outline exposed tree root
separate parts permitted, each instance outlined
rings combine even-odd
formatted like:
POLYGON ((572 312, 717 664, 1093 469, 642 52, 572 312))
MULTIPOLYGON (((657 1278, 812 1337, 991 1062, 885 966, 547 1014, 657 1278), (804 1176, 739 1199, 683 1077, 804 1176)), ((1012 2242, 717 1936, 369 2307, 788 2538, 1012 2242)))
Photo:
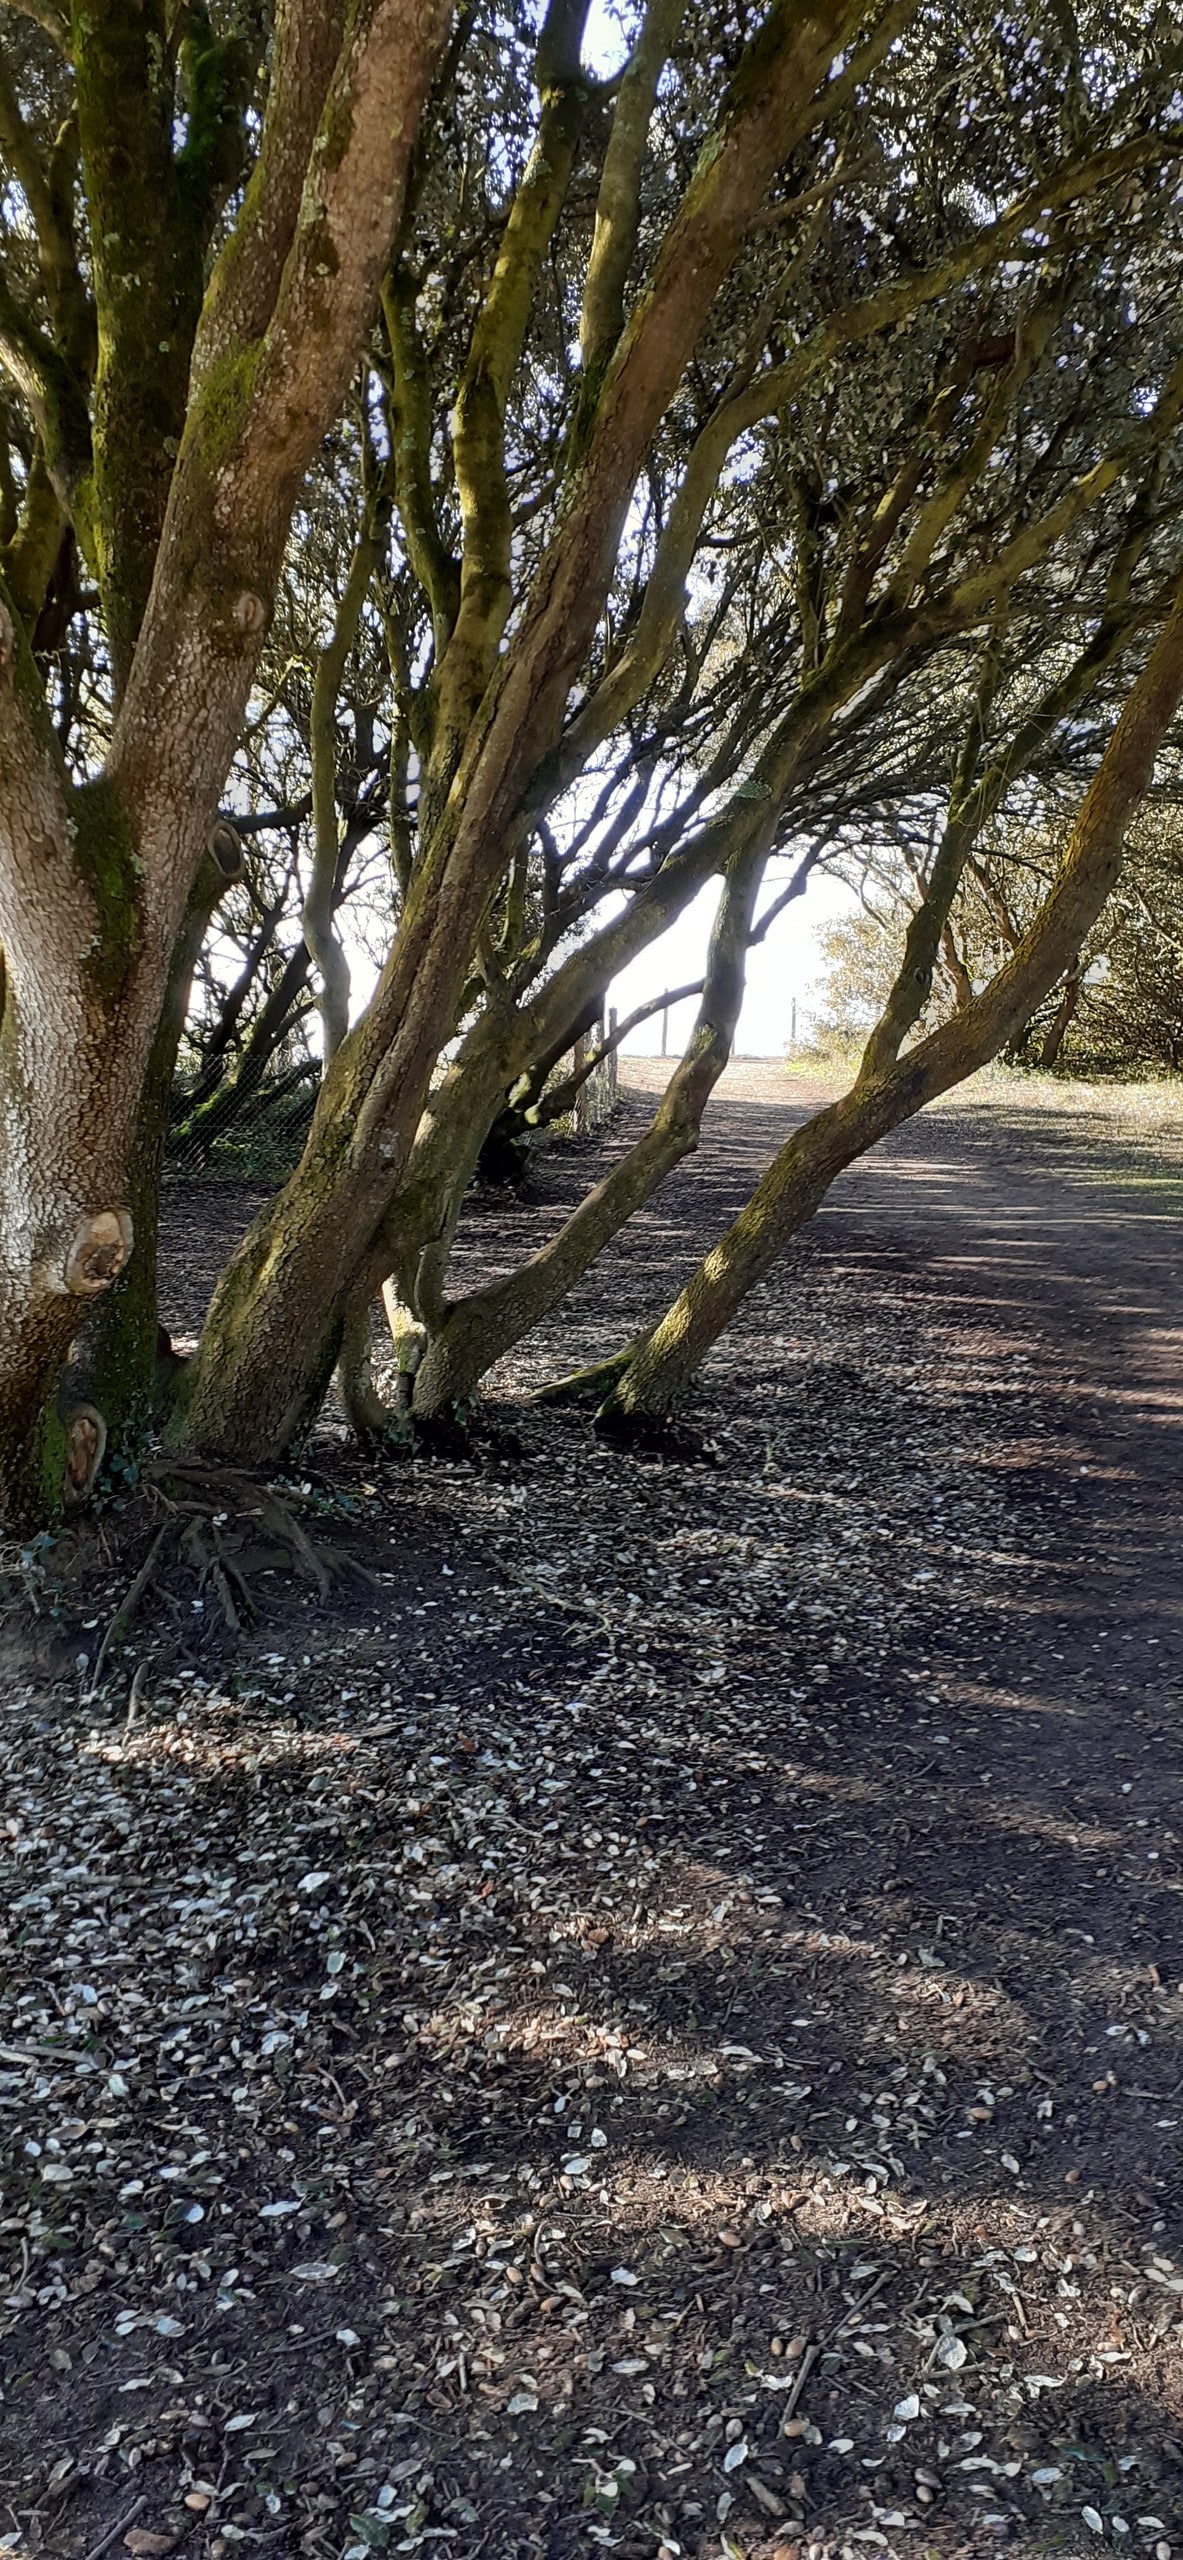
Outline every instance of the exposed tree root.
POLYGON ((608 1359, 572 1373, 535 1391, 528 1401, 534 1404, 561 1404, 587 1401, 600 1396, 625 1374, 637 1345, 633 1343, 608 1359))
POLYGON ((177 1618, 185 1614, 168 1584, 177 1575, 195 1584, 195 1599, 212 1605, 228 1635, 234 1638, 264 1613, 253 1589, 256 1576, 293 1569, 314 1586, 318 1604, 327 1601, 335 1578, 353 1575, 372 1587, 376 1578, 344 1548, 308 1534, 289 1499, 242 1471, 162 1457, 146 1479, 146 1490, 167 1515, 155 1531, 145 1557, 104 1634, 91 1673, 88 1695, 97 1695, 111 1651, 124 1640, 149 1590, 156 1586, 161 1603, 177 1618))
POLYGON ((90 1680, 89 1693, 93 1697, 98 1690, 107 1655, 113 1644, 122 1640, 128 1631, 136 1610, 155 1577, 162 1550, 169 1533, 170 1523, 166 1521, 157 1531, 144 1561, 105 1631, 96 1656, 90 1680))

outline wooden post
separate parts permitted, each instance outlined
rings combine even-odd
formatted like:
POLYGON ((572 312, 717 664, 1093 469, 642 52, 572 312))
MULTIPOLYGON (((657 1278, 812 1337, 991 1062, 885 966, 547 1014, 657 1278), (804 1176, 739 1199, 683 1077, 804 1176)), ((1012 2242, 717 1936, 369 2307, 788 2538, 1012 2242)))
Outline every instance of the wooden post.
MULTIPOLYGON (((575 1132, 582 1135, 588 1127, 589 1085, 590 1080, 585 1080, 580 1086, 575 1098, 573 1118, 575 1132)), ((590 1043, 590 1034, 584 1033, 577 1038, 572 1052, 575 1071, 582 1066, 587 1056, 590 1043)))

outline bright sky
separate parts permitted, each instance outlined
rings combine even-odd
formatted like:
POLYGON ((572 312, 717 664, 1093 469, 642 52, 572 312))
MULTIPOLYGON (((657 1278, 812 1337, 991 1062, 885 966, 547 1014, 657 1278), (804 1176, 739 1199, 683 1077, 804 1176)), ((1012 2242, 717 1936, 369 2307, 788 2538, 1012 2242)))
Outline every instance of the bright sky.
MULTIPOLYGON (((767 939, 749 954, 746 992, 735 1044, 737 1054, 755 1057, 782 1055, 790 1044, 795 999, 798 1035, 803 1037, 806 1016, 817 1004, 816 982, 820 966, 818 930, 856 904, 851 890, 815 873, 801 898, 794 901, 770 928, 767 939)), ((662 939, 654 943, 614 982, 608 999, 622 1017, 651 997, 700 977, 719 893, 717 883, 709 885, 662 939)), ((661 1015, 640 1025, 623 1044, 626 1053, 655 1054, 661 1049, 661 1015)), ((693 998, 670 1011, 668 1042, 670 1054, 679 1054, 692 1025, 696 1002, 693 998)), ((777 864, 766 905, 788 878, 788 865, 777 864)))
MULTIPOLYGON (((815 873, 803 894, 774 921, 766 940, 749 954, 746 991, 735 1043, 737 1056, 774 1057, 784 1054, 791 1042, 795 999, 798 1037, 804 1037, 818 1000, 817 981, 820 968, 819 929, 856 906, 855 894, 842 884, 815 873)), ((662 938, 656 941, 612 983, 607 1000, 621 1018, 652 997, 701 978, 719 893, 718 883, 709 885, 662 938)), ((373 992, 377 975, 372 962, 352 931, 348 907, 340 918, 351 974, 351 1017, 355 1022, 373 992)), ((662 1016, 656 1013, 623 1042, 625 1053, 655 1055, 662 1047, 662 1016)), ((668 1052, 679 1055, 693 1023, 697 998, 669 1010, 668 1052)), ((773 877, 763 902, 768 905, 788 878, 787 864, 773 865, 773 877)))

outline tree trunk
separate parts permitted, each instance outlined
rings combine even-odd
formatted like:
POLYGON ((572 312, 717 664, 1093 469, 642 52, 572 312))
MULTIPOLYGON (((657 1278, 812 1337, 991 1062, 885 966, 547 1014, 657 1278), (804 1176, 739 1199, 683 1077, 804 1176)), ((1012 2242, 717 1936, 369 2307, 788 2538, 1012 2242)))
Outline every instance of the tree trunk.
POLYGON ((59 1506, 60 1469, 53 1401, 58 1377, 72 1345, 131 1259, 137 1209, 146 1219, 142 1273, 96 1341, 106 1396, 121 1430, 145 1419, 155 1347, 155 1207, 163 1117, 164 1057, 177 1024, 157 1024, 150 969, 137 965, 140 919, 132 880, 123 905, 93 895, 94 865, 117 875, 127 843, 109 796, 97 785, 94 800, 76 793, 49 860, 49 835, 32 839, 38 862, 38 913, 31 931, 16 898, 0 899, 0 930, 6 966, 0 1027, 0 1194, 6 1207, 0 1238, 0 1507, 19 1523, 53 1515, 59 1506))
POLYGON ((427 1419, 470 1395, 486 1371, 559 1303, 625 1223, 650 1198, 672 1168, 697 1147, 703 1112, 729 1057, 744 990, 747 946, 766 861, 762 852, 743 855, 726 882, 712 934, 701 1007, 683 1059, 675 1071, 648 1130, 566 1220, 556 1236, 519 1271, 450 1307, 417 1372, 412 1411, 427 1419))
POLYGON ((529 787, 559 740, 565 711, 608 592, 638 472, 771 181, 809 121, 818 84, 859 17, 849 0, 816 0, 808 12, 775 6, 748 46, 728 91, 715 144, 701 157, 607 372, 560 524, 542 559, 511 645, 495 664, 402 914, 399 935, 366 1016, 347 1037, 326 1079, 304 1159, 295 1177, 250 1233, 224 1273, 202 1341, 188 1423, 193 1444, 226 1454, 270 1458, 313 1420, 360 1260, 371 1253, 409 1158, 436 1060, 456 1018, 482 916, 503 872, 529 787))
POLYGON ((48 1414, 56 1376, 86 1307, 116 1279, 133 1247, 126 1172, 173 953, 248 697, 297 496, 357 361, 395 234, 424 96, 447 29, 447 0, 376 0, 356 12, 280 11, 258 167, 207 290, 191 364, 171 238, 173 133, 166 104, 149 133, 141 106, 164 99, 162 34, 149 13, 75 14, 79 124, 89 203, 99 345, 93 445, 85 412, 67 478, 97 528, 104 607, 120 694, 103 776, 71 789, 27 641, 7 607, 0 607, 0 940, 5 966, 0 1043, 0 1502, 23 1519, 53 1507, 59 1450, 48 1414), (146 394, 163 358, 176 378, 178 415, 161 437, 146 394), (117 431, 131 419, 147 443, 117 431))
MULTIPOLYGON (((109 1287, 128 1259, 134 1237, 123 1172, 138 1083, 136 1051, 114 1037, 111 1017, 87 965, 97 917, 81 883, 54 879, 54 864, 44 861, 40 930, 26 940, 0 890, 0 927, 6 959, 0 1037, 0 1183, 5 1211, 0 1230, 0 1506, 19 1526, 52 1515, 60 1505, 62 1446, 53 1411, 53 1396, 61 1366, 94 1301, 109 1287)), ((20 851, 36 859, 45 853, 48 828, 61 813, 42 809, 46 833, 30 828, 20 851)))
POLYGON ((1066 973, 1061 1000, 1041 1046, 1040 1066, 1050 1068, 1056 1064, 1066 1035, 1078 1011, 1083 981, 1083 964, 1078 954, 1066 973))
POLYGON ((159 1205, 171 1088, 194 970, 209 920, 220 897, 243 873, 242 847, 234 829, 221 821, 212 831, 209 853, 200 870, 170 967, 167 989, 143 1084, 129 1156, 126 1188, 136 1247, 126 1267, 99 1305, 88 1332, 85 1361, 87 1392, 104 1419, 108 1455, 135 1456, 157 1415, 159 1322, 157 1280, 159 1205))
POLYGON ((635 1356, 601 1410, 602 1427, 625 1437, 633 1425, 669 1413, 735 1311, 816 1209, 836 1175, 884 1135, 993 1057, 1018 1031, 1077 955, 1120 875, 1126 831, 1152 777, 1156 754, 1183 692, 1183 597, 1182 590, 1146 667, 1135 683, 1078 816, 1057 880, 1014 955, 982 995, 905 1057, 815 1116, 782 1148, 733 1226, 711 1251, 635 1356))

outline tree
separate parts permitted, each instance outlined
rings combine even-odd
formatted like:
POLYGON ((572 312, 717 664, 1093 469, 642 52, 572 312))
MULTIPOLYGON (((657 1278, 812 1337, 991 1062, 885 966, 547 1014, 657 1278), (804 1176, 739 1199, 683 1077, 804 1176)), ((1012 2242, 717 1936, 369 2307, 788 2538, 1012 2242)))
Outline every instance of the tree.
MULTIPOLYGON (((419 149, 353 274, 349 353, 332 288, 333 394, 306 296, 298 311, 321 405, 265 446, 259 387, 292 344, 283 287, 255 339, 239 308, 279 113, 280 31, 266 72, 268 124, 242 209, 228 196, 180 435, 152 578, 138 638, 106 647, 116 597, 75 611, 47 682, 91 744, 112 712, 101 780, 178 835, 160 649, 173 639, 213 693, 183 784, 206 833, 219 791, 249 851, 238 978, 191 1028, 196 1118, 218 1109, 315 985, 327 1063, 302 1160, 224 1272, 172 1432, 195 1447, 271 1460, 309 1428, 338 1357, 358 1423, 381 1422, 364 1368, 367 1307, 385 1282, 416 1360, 419 1413, 468 1394, 499 1349, 529 1328, 690 1145, 730 1045, 747 942, 767 926, 767 863, 789 851, 802 874, 885 787, 941 792, 989 635, 1003 631, 989 787, 1002 798, 1031 759, 1031 722, 1064 731, 1145 653, 1171 581, 1179 370, 1171 62, 1138 9, 1105 20, 1105 53, 1074 25, 908 1, 696 11, 648 0, 618 75, 589 72, 579 0, 552 0, 540 27, 511 5, 467 13, 441 62, 419 149), (490 1133, 537 1114, 554 1064, 596 1019, 613 974, 713 876, 723 884, 719 924, 689 1050, 651 1131, 548 1249, 482 1301, 451 1302, 447 1273, 462 1193, 490 1133), (347 1034, 341 901, 379 837, 390 867, 389 940, 374 996, 347 1034), (208 630, 191 603, 224 520, 266 563, 225 587, 208 630), (265 821, 300 881, 301 946, 259 882, 265 821)), ((196 837, 184 895, 156 917, 136 978, 179 989, 191 959, 196 837)), ((108 1163, 127 1168, 137 1110, 150 1193, 154 1092, 140 1043, 112 1111, 108 1163)), ((28 406, 10 475, 27 511, 42 429, 28 406)), ((41 1408, 65 1322, 31 1376, 22 1414, 41 1408)), ((53 373, 47 286, 21 275, 53 373)), ((61 501, 85 554, 89 480, 61 501)), ((13 379, 31 402, 26 340, 11 333, 13 379)), ((25 129, 34 130, 32 75, 17 83, 25 129)), ((313 164, 334 186, 336 140, 313 164)))
MULTIPOLYGON (((855 251, 875 222, 894 259, 901 232, 899 127, 918 138, 937 69, 968 92, 1000 30, 974 20, 954 32, 911 10, 890 15, 820 94, 789 99, 776 136, 763 118, 763 174, 746 148, 755 53, 737 74, 712 170, 743 154, 747 257, 732 236, 715 303, 682 314, 681 373, 652 374, 700 177, 665 222, 645 223, 644 159, 634 166, 631 259, 652 277, 595 388, 562 357, 579 324, 586 359, 613 142, 597 154, 601 233, 580 237, 578 139, 539 79, 538 123, 491 264, 456 221, 448 154, 435 166, 432 235, 453 237, 470 310, 411 236, 384 296, 395 434, 395 499, 410 571, 401 642, 406 722, 420 762, 408 904, 377 996, 328 1077, 304 1162, 225 1274, 201 1348, 187 1428, 199 1444, 271 1454, 311 1421, 345 1330, 387 1274, 421 1357, 414 1407, 423 1415, 468 1392, 493 1357, 541 1314, 688 1144, 727 1049, 728 1025, 713 983, 679 1083, 642 1150, 548 1251, 481 1304, 450 1305, 444 1279, 459 1200, 486 1133, 516 1090, 533 1108, 541 1077, 596 1010, 611 972, 715 871, 752 916, 769 853, 790 839, 913 671, 1012 600, 1030 647, 1071 591, 1076 623, 1100 612, 1112 558, 1098 515, 1106 492, 1157 464, 1176 422, 1181 382, 1158 362, 1172 330, 1167 272, 1131 174, 1171 155, 1145 128, 1145 89, 1123 92, 1024 193, 1023 152, 1063 143, 1061 60, 1052 48, 1035 76, 1008 56, 1023 104, 998 153, 995 219, 966 225, 949 168, 929 153, 904 267, 880 284, 855 251), (1124 238, 1148 283, 1144 341, 1159 395, 1130 417, 1127 322, 1115 334, 1110 262, 1124 238), (628 897, 625 914, 588 929, 605 886, 628 897), (862 146, 874 174, 865 196, 840 173, 862 146), (431 1066, 458 1032, 461 1046, 429 1103, 431 1066), (612 520, 591 576, 586 543, 612 520)), ((653 69, 644 44, 634 54, 612 121, 640 94, 628 149, 643 151, 653 69)), ((701 109, 695 62, 677 48, 661 136, 701 109)), ((1132 639, 1148 611, 1144 584, 1117 622, 1132 639)), ((772 17, 756 42, 776 60, 785 34, 772 17)), ((1081 690, 1118 644, 1112 619, 1081 690)))
POLYGON ((169 978, 268 621, 293 507, 306 471, 346 392, 397 225, 422 104, 447 27, 443 1, 369 0, 352 12, 282 0, 262 69, 262 33, 219 32, 198 8, 170 24, 162 8, 100 0, 14 39, 4 82, 5 152, 23 259, 2 289, 0 345, 23 407, 24 439, 9 475, 21 491, 9 551, 15 575, 0 623, 0 934, 5 960, 0 1258, 0 1475, 9 1502, 26 1509, 60 1466, 48 1418, 54 1378, 87 1302, 106 1289, 133 1249, 128 1193, 136 1120, 169 978), (38 624, 67 523, 99 596, 110 671, 111 727, 102 763, 77 780, 65 766, 36 659, 38 624))
POLYGON ((1183 696, 1183 589, 1180 585, 1171 614, 1146 665, 1133 685, 1081 807, 1053 885, 1026 932, 991 982, 918 1045, 900 1053, 927 995, 938 945, 985 791, 971 786, 972 732, 951 799, 948 822, 925 897, 909 929, 904 958, 849 1094, 812 1117, 779 1153, 731 1229, 708 1254, 658 1324, 627 1356, 602 1410, 603 1427, 624 1436, 669 1411, 740 1303, 814 1212, 837 1173, 895 1126, 999 1053, 1065 972, 1072 970, 1121 873, 1127 832, 1149 789, 1157 754, 1183 696))

